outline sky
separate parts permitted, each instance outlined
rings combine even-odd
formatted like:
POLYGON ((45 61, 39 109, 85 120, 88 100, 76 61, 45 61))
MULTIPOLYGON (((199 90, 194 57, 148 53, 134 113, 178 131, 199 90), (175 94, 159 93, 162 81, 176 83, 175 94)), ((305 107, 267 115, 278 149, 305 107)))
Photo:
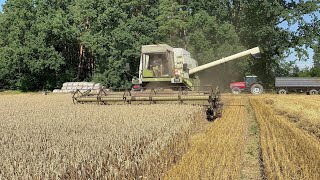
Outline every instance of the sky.
MULTIPOLYGON (((310 48, 307 49, 309 56, 309 57, 307 61, 297 61, 296 63, 300 69, 301 68, 312 67, 313 65, 313 57, 314 53, 312 49, 310 48)), ((293 24, 295 25, 288 26, 288 24, 286 21, 282 23, 279 26, 285 29, 288 28, 289 28, 290 31, 296 31, 298 28, 298 24, 293 24)), ((295 54, 294 50, 290 50, 293 52, 286 60, 290 61, 294 60, 297 60, 296 53, 295 54)), ((303 17, 307 22, 311 22, 312 18, 310 15, 304 15, 303 17)), ((315 14, 320 18, 320 14, 319 12, 315 14)))
MULTIPOLYGON (((307 61, 297 61, 296 64, 297 64, 299 68, 311 67, 313 64, 313 54, 314 54, 313 50, 309 48, 308 51, 309 57, 307 61)), ((289 27, 289 29, 290 31, 294 31, 297 30, 298 26, 297 24, 296 24, 289 26, 287 22, 284 22, 279 25, 279 26, 285 29, 289 27)), ((292 51, 293 53, 285 60, 290 61, 292 61, 297 59, 296 54, 292 49, 292 51)), ((304 19, 309 22, 311 21, 311 16, 307 15, 306 16, 305 14, 304 19)), ((2 11, 2 4, 4 4, 6 0, 0 0, 0 11, 2 11)), ((320 13, 317 13, 317 15, 320 19, 320 13)))
POLYGON ((6 0, 0 0, 0 4, 1 4, 0 10, 2 10, 2 4, 4 4, 6 0))

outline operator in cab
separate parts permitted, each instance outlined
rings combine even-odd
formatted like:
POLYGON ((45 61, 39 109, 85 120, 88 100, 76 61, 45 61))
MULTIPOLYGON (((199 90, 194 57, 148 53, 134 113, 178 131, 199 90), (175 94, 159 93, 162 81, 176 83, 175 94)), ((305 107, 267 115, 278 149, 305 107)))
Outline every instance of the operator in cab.
POLYGON ((162 63, 161 55, 157 55, 157 54, 153 56, 152 55, 150 62, 150 67, 149 67, 151 71, 152 69, 154 76, 155 77, 161 77, 161 73, 162 63))

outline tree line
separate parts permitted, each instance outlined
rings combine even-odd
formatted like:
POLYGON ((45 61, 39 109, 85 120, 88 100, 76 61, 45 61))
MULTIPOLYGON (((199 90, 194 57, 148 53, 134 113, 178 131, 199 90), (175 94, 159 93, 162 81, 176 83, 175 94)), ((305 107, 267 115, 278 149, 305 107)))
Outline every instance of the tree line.
POLYGON ((109 87, 130 87, 131 76, 137 74, 138 70, 141 45, 163 43, 187 49, 200 64, 204 64, 228 55, 257 46, 261 48, 263 52, 261 59, 257 60, 250 59, 231 64, 227 64, 222 68, 215 70, 220 74, 235 79, 246 74, 257 74, 264 83, 272 85, 275 76, 297 75, 297 70, 299 75, 319 76, 319 55, 320 51, 319 38, 319 0, 306 1, 282 0, 207 0, 110 0, 7 0, 0 15, 0 89, 18 89, 26 91, 59 88, 64 81, 91 81, 100 82, 109 87), (301 73, 293 63, 283 60, 288 54, 290 48, 294 48, 301 60, 306 59, 306 46, 314 49, 315 66, 310 70, 301 73), (285 22, 290 25, 296 23, 300 26, 296 32, 278 25, 285 22), (308 21, 301 17, 308 13, 312 18, 308 21), (123 70, 127 63, 131 66, 130 71, 123 70))

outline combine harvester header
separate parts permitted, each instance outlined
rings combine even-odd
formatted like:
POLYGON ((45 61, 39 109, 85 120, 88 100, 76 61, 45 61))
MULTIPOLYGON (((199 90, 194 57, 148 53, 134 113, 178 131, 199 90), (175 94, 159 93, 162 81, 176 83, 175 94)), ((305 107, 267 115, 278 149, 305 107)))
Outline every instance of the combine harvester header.
POLYGON ((258 47, 223 58, 201 66, 198 66, 197 61, 192 58, 189 52, 182 48, 173 48, 166 44, 160 44, 158 45, 148 45, 142 46, 139 70, 139 76, 132 79, 132 90, 119 93, 106 91, 102 89, 99 93, 93 94, 89 92, 85 93, 78 91, 74 94, 73 99, 75 103, 91 103, 108 104, 116 102, 121 102, 130 104, 133 102, 148 102, 152 103, 163 102, 171 102, 173 101, 181 103, 191 102, 193 104, 201 104, 205 103, 207 118, 212 120, 220 116, 222 111, 222 104, 220 100, 220 93, 217 87, 215 90, 210 87, 205 91, 200 91, 200 81, 196 74, 196 73, 214 66, 246 56, 251 55, 254 57, 259 57, 260 51, 258 47))

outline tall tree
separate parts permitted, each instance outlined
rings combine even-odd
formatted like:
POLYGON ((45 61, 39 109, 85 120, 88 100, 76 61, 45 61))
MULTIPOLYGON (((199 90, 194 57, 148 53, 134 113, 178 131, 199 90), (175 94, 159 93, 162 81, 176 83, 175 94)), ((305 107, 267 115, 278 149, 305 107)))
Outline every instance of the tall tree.
POLYGON ((189 15, 188 9, 187 5, 175 0, 158 0, 160 1, 159 8, 159 15, 157 18, 157 20, 159 24, 159 32, 167 43, 173 46, 180 47, 185 47, 187 39, 186 38, 188 32, 187 31, 187 26, 189 15))
POLYGON ((263 50, 262 59, 251 61, 246 71, 250 73, 259 75, 267 84, 273 84, 276 73, 275 69, 280 65, 290 48, 295 48, 298 54, 305 54, 306 52, 304 47, 309 46, 312 44, 316 36, 315 31, 318 31, 315 25, 317 19, 316 14, 319 10, 319 3, 317 0, 305 1, 293 1, 282 0, 272 1, 260 0, 256 1, 238 0, 206 1, 197 0, 188 2, 193 10, 192 12, 195 13, 200 10, 205 10, 210 15, 215 15, 219 21, 228 22, 234 26, 237 33, 240 38, 241 43, 244 47, 248 48, 256 46, 260 46, 263 50), (288 29, 279 28, 279 24, 286 22, 290 25, 296 23, 300 26, 297 32, 292 32, 288 29), (311 22, 307 22, 302 16, 309 13, 315 21, 311 22))
POLYGON ((222 76, 234 79, 238 78, 232 74, 244 75, 246 73, 255 74, 262 78, 264 82, 271 85, 274 76, 289 73, 288 67, 294 68, 291 63, 285 63, 283 60, 290 48, 295 48, 302 60, 305 56, 305 47, 314 47, 317 59, 317 50, 319 39, 319 20, 316 13, 319 9, 319 2, 315 0, 308 1, 282 0, 271 1, 267 0, 250 1, 246 0, 223 0, 219 1, 211 0, 206 1, 200 0, 84 0, 7 0, 0 15, 0 86, 7 88, 17 88, 25 90, 50 89, 60 85, 65 81, 92 80, 101 82, 107 86, 118 87, 125 87, 130 84, 131 75, 136 75, 138 70, 141 44, 166 43, 172 46, 186 48, 199 63, 203 64, 254 46, 259 46, 263 49, 262 59, 224 65, 214 70, 217 74, 213 77, 222 76), (280 28, 279 23, 299 24, 298 30, 293 32, 288 29, 280 28), (313 20, 308 22, 302 17, 306 14, 311 15, 313 20), (128 62, 131 67, 130 71, 124 71, 124 67, 128 62))

